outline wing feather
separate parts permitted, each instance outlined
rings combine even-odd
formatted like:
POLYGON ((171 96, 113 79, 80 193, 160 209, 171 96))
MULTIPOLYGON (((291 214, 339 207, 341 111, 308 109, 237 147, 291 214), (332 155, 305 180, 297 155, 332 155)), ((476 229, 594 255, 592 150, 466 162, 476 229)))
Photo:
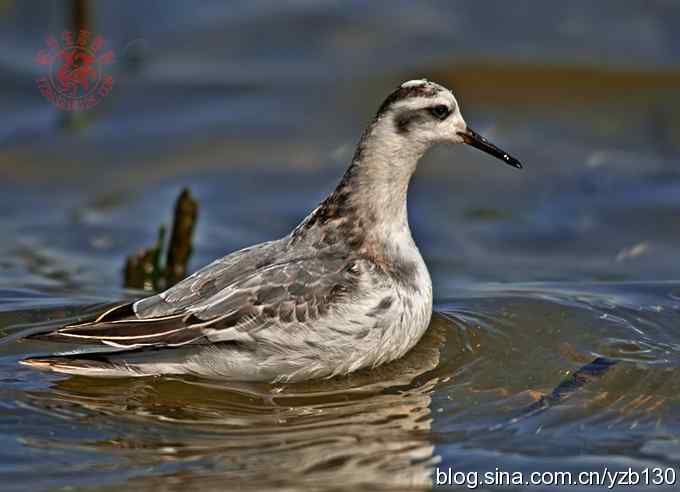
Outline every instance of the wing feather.
POLYGON ((134 303, 116 306, 104 312, 93 321, 69 325, 52 332, 31 337, 54 341, 103 344, 119 347, 174 346, 186 344, 249 339, 249 335, 273 322, 284 324, 295 323, 306 323, 326 314, 331 304, 338 303, 356 285, 356 269, 348 269, 348 259, 344 256, 324 258, 307 258, 267 265, 230 282, 222 289, 207 297, 187 306, 178 313, 143 317, 134 311, 134 303))
POLYGON ((202 322, 190 314, 185 314, 145 319, 141 319, 129 316, 131 304, 115 307, 103 313, 93 321, 76 324, 68 325, 49 333, 33 335, 27 338, 60 342, 100 344, 113 344, 117 346, 140 346, 162 344, 171 344, 175 345, 191 342, 203 335, 192 325, 202 322), (116 313, 125 317, 115 318, 116 313))

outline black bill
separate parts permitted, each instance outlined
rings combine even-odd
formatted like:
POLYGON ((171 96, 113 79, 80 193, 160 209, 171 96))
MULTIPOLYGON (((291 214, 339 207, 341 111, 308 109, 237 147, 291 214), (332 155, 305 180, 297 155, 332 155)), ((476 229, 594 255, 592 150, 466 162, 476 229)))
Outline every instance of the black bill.
POLYGON ((459 132, 460 135, 465 143, 483 151, 493 156, 502 160, 507 164, 516 168, 522 169, 522 165, 519 160, 511 156, 501 149, 489 142, 483 137, 468 127, 464 132, 459 132))

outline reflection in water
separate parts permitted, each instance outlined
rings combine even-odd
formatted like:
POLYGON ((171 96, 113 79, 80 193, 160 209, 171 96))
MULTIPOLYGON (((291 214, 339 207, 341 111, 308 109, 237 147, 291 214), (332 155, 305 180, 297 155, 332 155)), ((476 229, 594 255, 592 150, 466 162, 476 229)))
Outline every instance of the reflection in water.
MULTIPOLYGON (((156 490, 161 483, 172 490, 195 486, 205 490, 224 490, 225 480, 254 487, 306 485, 356 487, 380 484, 386 487, 428 487, 435 459, 434 447, 428 438, 432 420, 430 412, 431 395, 438 379, 433 372, 439 364, 440 350, 446 336, 447 322, 436 315, 431 328, 420 344, 405 358, 389 365, 340 379, 278 386, 229 384, 177 378, 153 378, 109 380, 72 377, 55 382, 49 389, 27 392, 23 404, 32 411, 44 412, 72 421, 79 426, 91 421, 115 429, 111 438, 77 441, 76 449, 103 452, 129 460, 136 471, 129 483, 142 490, 156 490)), ((45 436, 40 438, 33 436, 29 445, 41 448, 65 445, 45 436)))
MULTIPOLYGON (((671 328, 680 326, 680 284, 561 284, 461 286, 457 299, 438 303, 434 320, 424 339, 405 358, 383 367, 332 380, 275 386, 234 384, 188 378, 95 379, 45 374, 16 364, 23 356, 52 351, 45 342, 17 342, 12 328, 0 346, 0 439, 9 445, 0 450, 0 459, 12 468, 13 483, 19 487, 93 485, 100 489, 118 488, 124 482, 142 490, 184 490, 193 485, 202 490, 223 490, 226 484, 257 489, 429 488, 435 466, 471 472, 506 471, 591 471, 594 463, 616 469, 674 465, 680 452, 680 372, 680 332, 671 328), (598 357, 617 364, 591 364, 598 357)), ((0 312, 5 324, 73 316, 81 310, 51 306, 47 299, 35 299, 34 305, 44 304, 44 311, 0 312)))

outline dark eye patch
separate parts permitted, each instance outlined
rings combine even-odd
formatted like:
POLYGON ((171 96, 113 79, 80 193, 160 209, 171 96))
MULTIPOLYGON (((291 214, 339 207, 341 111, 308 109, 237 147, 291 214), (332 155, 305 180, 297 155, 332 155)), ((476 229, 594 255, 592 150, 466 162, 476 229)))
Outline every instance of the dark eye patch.
POLYGON ((426 108, 403 110, 394 116, 394 121, 395 127, 398 133, 408 133, 414 125, 430 121, 433 116, 439 120, 444 120, 451 114, 451 110, 445 105, 441 104, 426 108))
POLYGON ((447 118, 451 112, 449 108, 445 105, 437 105, 430 108, 429 109, 430 113, 437 118, 441 120, 443 120, 447 118))
POLYGON ((421 110, 405 110, 395 115, 394 122, 395 127, 398 133, 408 133, 413 125, 424 122, 429 119, 428 115, 421 110))

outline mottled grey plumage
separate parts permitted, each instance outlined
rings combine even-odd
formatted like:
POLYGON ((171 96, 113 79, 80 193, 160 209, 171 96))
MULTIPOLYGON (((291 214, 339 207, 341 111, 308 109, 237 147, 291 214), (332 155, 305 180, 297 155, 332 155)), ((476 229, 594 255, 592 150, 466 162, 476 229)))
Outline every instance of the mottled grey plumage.
POLYGON ((111 309, 91 322, 68 326, 39 337, 47 340, 91 343, 108 346, 111 350, 27 359, 24 363, 61 372, 91 375, 120 376, 187 373, 238 380, 291 381, 344 374, 360 368, 374 366, 401 357, 418 341, 428 326, 432 311, 432 288, 427 268, 411 237, 407 216, 406 199, 408 184, 420 157, 434 143, 445 141, 459 143, 466 127, 451 91, 428 81, 409 81, 388 97, 362 138, 351 164, 335 191, 286 237, 237 251, 210 264, 163 293, 111 309), (432 105, 445 105, 450 114, 433 116, 432 105))

